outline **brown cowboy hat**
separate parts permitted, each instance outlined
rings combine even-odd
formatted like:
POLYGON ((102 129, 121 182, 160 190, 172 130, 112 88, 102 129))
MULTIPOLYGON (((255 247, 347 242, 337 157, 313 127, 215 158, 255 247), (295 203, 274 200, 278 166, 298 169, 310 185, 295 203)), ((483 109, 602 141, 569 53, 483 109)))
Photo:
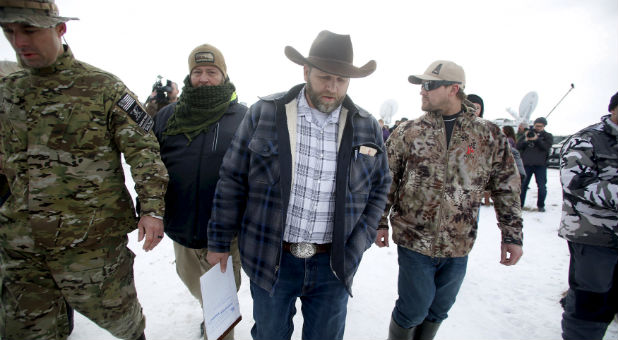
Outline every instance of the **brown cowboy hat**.
POLYGON ((349 35, 341 35, 325 30, 318 34, 311 47, 307 58, 303 57, 297 50, 290 46, 285 46, 285 55, 292 61, 300 65, 307 64, 328 73, 348 78, 361 78, 369 75, 375 71, 376 67, 376 62, 372 59, 360 68, 353 66, 353 50, 351 40, 349 35))

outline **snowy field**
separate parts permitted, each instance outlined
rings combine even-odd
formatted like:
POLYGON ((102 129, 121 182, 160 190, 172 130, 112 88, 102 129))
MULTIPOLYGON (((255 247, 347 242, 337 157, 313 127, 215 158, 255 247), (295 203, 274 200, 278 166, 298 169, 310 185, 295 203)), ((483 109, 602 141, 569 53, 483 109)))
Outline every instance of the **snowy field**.
MULTIPOLYGON (((567 279, 569 256, 566 242, 557 236, 561 210, 561 194, 558 170, 548 169, 548 194, 545 214, 534 211, 537 193, 535 181, 531 184, 524 214, 524 255, 516 266, 506 267, 499 264, 500 250, 500 235, 496 222, 493 206, 481 208, 478 238, 469 258, 467 274, 457 300, 435 339, 561 339, 560 323, 562 310, 558 301, 568 286, 567 279)), ((200 339, 199 326, 202 320, 201 308, 176 275, 172 242, 166 237, 154 251, 145 253, 137 242, 137 231, 130 235, 130 247, 137 255, 134 269, 138 295, 146 316, 146 336, 148 340, 171 339, 200 339)), ((386 339, 390 316, 397 294, 396 284, 398 268, 396 247, 392 243, 390 248, 371 247, 365 254, 353 286, 354 297, 349 300, 345 339, 386 339)), ((239 295, 243 320, 235 329, 236 339, 251 339, 252 307, 248 278, 244 275, 239 295)), ((84 317, 76 313, 75 329, 69 340, 115 339, 111 335, 84 317)), ((294 319, 296 326, 292 339, 301 339, 302 315, 297 315, 294 319)), ((604 339, 618 339, 618 326, 613 322, 604 339)))

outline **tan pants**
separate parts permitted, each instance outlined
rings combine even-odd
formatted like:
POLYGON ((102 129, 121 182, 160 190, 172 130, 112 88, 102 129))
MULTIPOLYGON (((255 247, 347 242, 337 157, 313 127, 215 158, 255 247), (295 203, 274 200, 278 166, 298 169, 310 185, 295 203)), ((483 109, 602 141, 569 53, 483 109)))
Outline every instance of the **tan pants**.
MULTIPOLYGON (((173 241, 176 262, 176 270, 180 278, 193 296, 202 304, 202 299, 200 283, 200 277, 213 267, 206 260, 208 249, 194 249, 185 247, 173 241)), ((237 290, 239 290, 241 283, 241 278, 240 271, 241 267, 239 250, 238 245, 238 238, 233 238, 231 245, 230 253, 232 257, 233 269, 237 290)), ((224 339, 233 339, 234 335, 233 329, 224 339)), ((206 340, 206 333, 204 337, 206 340)))

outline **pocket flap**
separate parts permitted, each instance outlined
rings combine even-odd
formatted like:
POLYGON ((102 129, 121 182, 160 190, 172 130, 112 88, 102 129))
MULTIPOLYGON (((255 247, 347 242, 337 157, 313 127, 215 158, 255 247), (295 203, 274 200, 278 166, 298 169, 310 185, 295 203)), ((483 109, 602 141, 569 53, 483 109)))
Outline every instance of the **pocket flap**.
POLYGON ((256 138, 251 140, 248 147, 251 151, 264 157, 269 157, 278 154, 278 144, 273 140, 256 138))

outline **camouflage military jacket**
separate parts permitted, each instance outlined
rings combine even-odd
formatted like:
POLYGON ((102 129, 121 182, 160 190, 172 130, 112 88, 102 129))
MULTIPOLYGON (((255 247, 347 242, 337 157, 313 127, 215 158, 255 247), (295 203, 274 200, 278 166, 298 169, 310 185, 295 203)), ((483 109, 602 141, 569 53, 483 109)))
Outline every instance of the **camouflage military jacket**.
POLYGON ((75 59, 67 46, 64 52, 51 67, 23 70, 0 80, 0 172, 7 176, 12 194, 0 208, 0 247, 33 251, 48 249, 61 249, 79 244, 97 244, 100 239, 109 235, 126 233, 136 228, 136 219, 132 200, 126 188, 121 159, 122 152, 131 168, 141 206, 141 214, 164 216, 163 197, 167 183, 167 173, 159 155, 159 147, 152 130, 153 121, 144 111, 134 96, 119 79, 112 75, 75 59))
POLYGON ((477 215, 484 190, 491 191, 502 235, 502 242, 522 245, 522 224, 520 204, 520 178, 506 137, 494 123, 475 117, 470 103, 465 101, 463 114, 456 120, 448 148, 444 123, 440 113, 427 113, 417 119, 404 122, 392 133, 386 143, 392 182, 385 211, 380 223, 380 228, 388 228, 389 217, 395 243, 427 256, 438 257, 459 257, 467 255, 472 248, 477 234, 477 215))
POLYGON ((570 137, 564 144, 561 151, 561 167, 560 172, 563 191, 563 201, 561 225, 558 235, 573 242, 618 249, 618 126, 609 120, 609 115, 602 117, 602 122, 588 127, 570 137))

